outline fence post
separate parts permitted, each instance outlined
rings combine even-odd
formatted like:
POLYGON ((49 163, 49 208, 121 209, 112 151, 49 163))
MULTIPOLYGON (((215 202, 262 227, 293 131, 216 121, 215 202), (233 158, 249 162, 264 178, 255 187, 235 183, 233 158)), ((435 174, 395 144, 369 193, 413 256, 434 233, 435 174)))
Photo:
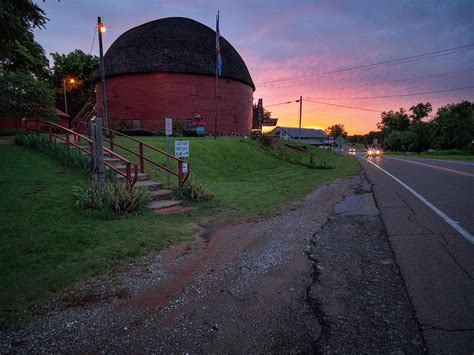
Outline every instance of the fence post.
POLYGON ((138 164, 135 163, 134 166, 134 182, 138 181, 138 164))
POLYGON ((91 134, 93 142, 93 154, 94 166, 95 180, 101 190, 105 180, 105 170, 103 150, 102 139, 102 120, 100 117, 96 117, 92 122, 91 127, 91 134))
POLYGON ((110 146, 110 148, 113 152, 114 150, 113 135, 113 133, 111 132, 109 132, 110 146))
POLYGON ((181 188, 183 184, 182 180, 183 182, 183 175, 182 168, 183 162, 180 158, 180 160, 178 160, 178 175, 179 185, 181 188))
POLYGON ((143 173, 144 173, 144 162, 143 149, 143 145, 140 141, 139 146, 140 163, 140 172, 143 173))

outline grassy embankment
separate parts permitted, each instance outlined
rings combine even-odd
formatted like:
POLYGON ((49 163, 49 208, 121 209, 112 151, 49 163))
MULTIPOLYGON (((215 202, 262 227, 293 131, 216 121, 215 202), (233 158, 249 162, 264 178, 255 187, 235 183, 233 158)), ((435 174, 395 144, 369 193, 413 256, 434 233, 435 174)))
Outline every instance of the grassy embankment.
MULTIPOLYGON (((65 287, 77 285, 91 277, 102 275, 127 259, 151 253, 170 244, 190 237, 194 232, 193 223, 203 223, 215 220, 235 221, 255 218, 270 213, 284 202, 303 197, 319 185, 328 181, 356 173, 359 169, 358 163, 351 157, 339 155, 314 148, 316 158, 329 161, 336 168, 328 170, 313 169, 283 161, 265 153, 252 142, 236 138, 190 139, 191 163, 192 175, 198 181, 205 184, 216 195, 212 201, 191 205, 195 208, 190 212, 175 214, 158 214, 148 211, 132 218, 109 219, 99 213, 80 211, 75 208, 72 193, 72 186, 87 183, 87 178, 80 173, 62 165, 51 157, 19 146, 0 146, 0 224, 0 271, 2 276, 0 283, 0 326, 26 318, 28 306, 48 299, 65 287)), ((164 138, 144 137, 145 141, 159 147, 164 147, 164 138)), ((160 181, 165 181, 162 174, 152 170, 152 174, 160 181)))

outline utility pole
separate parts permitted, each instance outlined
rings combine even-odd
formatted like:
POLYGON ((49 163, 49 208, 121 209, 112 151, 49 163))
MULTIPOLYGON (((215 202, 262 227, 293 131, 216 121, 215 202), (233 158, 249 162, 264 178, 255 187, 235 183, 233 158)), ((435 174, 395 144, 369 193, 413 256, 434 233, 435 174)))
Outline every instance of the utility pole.
POLYGON ((299 100, 298 100, 300 104, 299 118, 299 122, 298 137, 298 142, 301 142, 301 132, 302 116, 302 97, 301 95, 299 100))
POLYGON ((96 117, 92 122, 92 131, 91 129, 92 134, 93 146, 92 144, 93 156, 94 170, 95 180, 99 188, 102 189, 105 181, 105 169, 103 149, 102 138, 102 129, 103 125, 102 121, 100 117, 96 117))
POLYGON ((103 53, 103 48, 102 33, 106 31, 105 27, 101 21, 101 17, 98 17, 98 21, 97 26, 99 43, 100 61, 100 66, 101 86, 102 108, 102 119, 103 119, 102 123, 103 127, 108 128, 108 118, 106 104, 106 99, 105 76, 105 71, 103 53))

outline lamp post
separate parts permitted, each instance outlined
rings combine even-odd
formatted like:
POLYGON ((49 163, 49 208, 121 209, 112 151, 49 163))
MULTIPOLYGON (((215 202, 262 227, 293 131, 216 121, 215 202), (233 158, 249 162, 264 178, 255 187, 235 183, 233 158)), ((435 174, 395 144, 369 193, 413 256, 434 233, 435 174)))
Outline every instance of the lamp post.
POLYGON ((103 53, 103 49, 102 34, 106 31, 106 27, 101 21, 101 17, 98 17, 97 29, 98 29, 99 48, 100 60, 100 67, 101 87, 102 109, 102 126, 108 128, 108 118, 106 104, 106 100, 105 77, 105 73, 103 53))
MULTIPOLYGON (((66 81, 70 83, 70 84, 74 84, 75 82, 76 81, 72 78, 71 78, 67 80, 65 79, 67 78, 63 77, 63 86, 64 100, 65 112, 68 116, 67 96, 66 85, 66 81)), ((70 120, 68 120, 68 124, 70 127, 70 120)))

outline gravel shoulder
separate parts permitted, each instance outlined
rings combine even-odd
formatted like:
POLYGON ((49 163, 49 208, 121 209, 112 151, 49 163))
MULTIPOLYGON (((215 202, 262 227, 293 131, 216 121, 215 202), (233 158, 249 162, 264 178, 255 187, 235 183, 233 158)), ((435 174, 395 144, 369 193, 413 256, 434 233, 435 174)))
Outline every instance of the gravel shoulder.
POLYGON ((202 227, 202 231, 193 241, 173 247, 129 265, 105 279, 92 281, 79 290, 66 293, 61 297, 35 309, 37 317, 29 323, 0 334, 0 352, 149 352, 172 353, 257 353, 280 352, 290 353, 325 352, 424 352, 424 344, 408 298, 368 184, 362 175, 328 184, 318 189, 303 200, 286 205, 276 214, 257 223, 236 225, 220 224, 202 227))

